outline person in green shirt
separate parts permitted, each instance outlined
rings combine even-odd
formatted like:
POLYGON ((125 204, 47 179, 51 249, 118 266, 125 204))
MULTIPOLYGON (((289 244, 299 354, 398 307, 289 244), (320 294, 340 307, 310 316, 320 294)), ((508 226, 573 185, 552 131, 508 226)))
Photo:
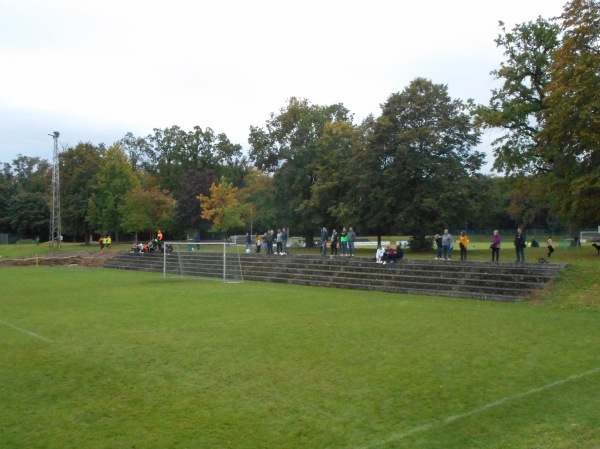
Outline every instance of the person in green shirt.
POLYGON ((340 241, 342 249, 342 256, 348 256, 348 233, 345 227, 343 227, 343 228, 340 235, 340 241))

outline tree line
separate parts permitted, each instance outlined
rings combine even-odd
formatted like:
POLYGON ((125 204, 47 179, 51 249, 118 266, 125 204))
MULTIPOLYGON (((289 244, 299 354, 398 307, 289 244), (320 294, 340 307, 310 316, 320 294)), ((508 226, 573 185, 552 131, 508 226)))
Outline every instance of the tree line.
MULTIPOLYGON (((62 231, 67 239, 88 241, 93 234, 152 233, 160 228, 174 239, 197 233, 202 235, 236 233, 252 229, 257 232, 284 225, 311 244, 320 227, 352 226, 364 235, 412 235, 416 246, 427 246, 427 237, 443 229, 484 229, 532 226, 552 229, 597 226, 600 218, 596 205, 600 186, 600 0, 572 0, 565 5, 562 16, 551 19, 539 18, 507 30, 503 23, 496 44, 504 50, 505 59, 492 74, 501 83, 485 106, 449 97, 447 86, 420 77, 413 80, 402 91, 391 94, 381 106, 380 116, 370 116, 358 123, 344 104, 316 105, 306 99, 292 97, 261 126, 250 126, 247 152, 222 133, 197 126, 188 132, 174 125, 141 138, 130 133, 109 147, 83 142, 60 152, 62 231), (485 155, 477 149, 484 129, 501 131, 492 145, 495 169, 502 177, 481 174, 485 155)), ((46 160, 19 155, 12 163, 4 163, 0 179, 0 231, 26 236, 47 235, 52 165, 46 160)))

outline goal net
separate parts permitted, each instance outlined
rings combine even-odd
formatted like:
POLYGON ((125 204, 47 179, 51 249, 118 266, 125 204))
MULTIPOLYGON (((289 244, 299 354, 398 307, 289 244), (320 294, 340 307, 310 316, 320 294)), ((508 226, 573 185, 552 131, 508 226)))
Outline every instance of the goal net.
POLYGON ((599 228, 599 232, 593 231, 581 231, 580 234, 580 242, 583 243, 600 242, 600 226, 599 228))
POLYGON ((225 283, 236 283, 243 282, 243 273, 241 265, 240 251, 244 251, 244 247, 225 242, 163 242, 163 277, 191 277, 221 281, 225 283))

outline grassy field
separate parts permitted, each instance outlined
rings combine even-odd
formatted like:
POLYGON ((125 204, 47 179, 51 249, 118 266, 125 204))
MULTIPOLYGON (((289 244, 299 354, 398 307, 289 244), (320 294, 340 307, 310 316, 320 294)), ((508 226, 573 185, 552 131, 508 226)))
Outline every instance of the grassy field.
POLYGON ((156 274, 70 267, 3 267, 0 271, 4 286, 0 295, 0 436, 3 448, 363 448, 562 448, 597 448, 600 444, 600 355, 599 258, 580 251, 556 251, 557 259, 571 263, 550 291, 530 302, 511 304, 258 283, 228 284, 194 280, 165 280, 156 274))

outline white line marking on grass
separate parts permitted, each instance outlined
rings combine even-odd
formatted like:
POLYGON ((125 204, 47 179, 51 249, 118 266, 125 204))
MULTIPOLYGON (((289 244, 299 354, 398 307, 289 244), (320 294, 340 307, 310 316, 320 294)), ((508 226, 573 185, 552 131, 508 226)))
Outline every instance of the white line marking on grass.
POLYGON ((527 391, 510 396, 505 397, 493 402, 484 405, 467 412, 449 416, 439 420, 435 420, 417 427, 411 429, 405 432, 393 434, 385 440, 376 441, 366 446, 362 446, 361 449, 369 449, 378 447, 401 440, 409 436, 444 426, 460 419, 466 418, 486 411, 493 408, 503 405, 507 402, 523 398, 556 387, 560 386, 566 383, 599 373, 600 373, 600 366, 580 374, 573 375, 527 391))
POLYGON ((52 342, 54 341, 45 337, 30 331, 19 327, 10 323, 4 321, 0 321, 0 323, 20 332, 24 333, 31 336, 46 342, 52 342))

